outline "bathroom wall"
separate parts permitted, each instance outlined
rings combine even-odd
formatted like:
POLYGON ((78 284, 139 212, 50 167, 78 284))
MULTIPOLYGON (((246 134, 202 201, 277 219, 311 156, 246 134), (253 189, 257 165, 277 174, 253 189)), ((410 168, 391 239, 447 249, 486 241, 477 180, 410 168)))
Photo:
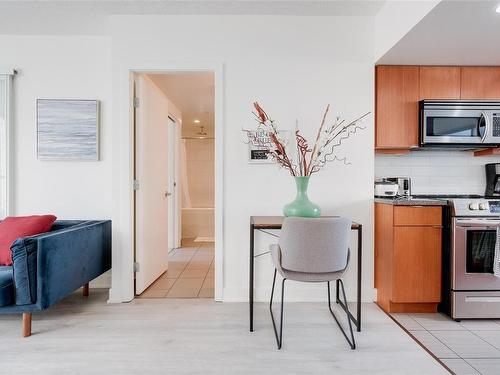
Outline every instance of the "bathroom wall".
POLYGON ((412 194, 485 194, 485 170, 484 165, 488 163, 500 162, 500 158, 496 156, 484 157, 474 157, 472 152, 460 151, 416 151, 406 155, 397 156, 393 155, 377 155, 375 159, 375 177, 412 177, 412 194))
POLYGON ((185 139, 186 155, 186 165, 187 189, 181 189, 189 193, 189 199, 183 199, 182 218, 181 222, 182 230, 182 238, 194 238, 199 236, 206 237, 214 237, 214 213, 215 181, 215 161, 214 154, 215 148, 213 139, 185 139), (186 203, 190 201, 190 206, 186 203))

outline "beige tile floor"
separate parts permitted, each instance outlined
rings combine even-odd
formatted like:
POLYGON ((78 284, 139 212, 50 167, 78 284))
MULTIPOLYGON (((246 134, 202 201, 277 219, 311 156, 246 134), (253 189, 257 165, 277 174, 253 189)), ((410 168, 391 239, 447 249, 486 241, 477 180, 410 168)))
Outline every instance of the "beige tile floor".
POLYGON ((395 319, 419 342, 429 351, 449 368, 455 375, 500 375, 500 320, 473 320, 456 322, 445 315, 437 313, 435 314, 391 314, 395 319))
POLYGON ((175 250, 169 254, 169 266, 168 271, 161 276, 145 291, 138 298, 214 298, 214 243, 196 243, 189 241, 186 246, 175 250))

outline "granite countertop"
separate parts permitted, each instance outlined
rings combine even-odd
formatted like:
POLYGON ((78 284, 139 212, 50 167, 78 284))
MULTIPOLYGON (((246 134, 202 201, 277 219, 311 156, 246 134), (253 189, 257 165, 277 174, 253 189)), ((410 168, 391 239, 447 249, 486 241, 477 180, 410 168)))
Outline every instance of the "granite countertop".
POLYGON ((413 205, 422 206, 447 206, 447 199, 431 198, 395 198, 391 197, 385 198, 379 198, 375 197, 373 202, 379 203, 396 205, 409 206, 413 205))

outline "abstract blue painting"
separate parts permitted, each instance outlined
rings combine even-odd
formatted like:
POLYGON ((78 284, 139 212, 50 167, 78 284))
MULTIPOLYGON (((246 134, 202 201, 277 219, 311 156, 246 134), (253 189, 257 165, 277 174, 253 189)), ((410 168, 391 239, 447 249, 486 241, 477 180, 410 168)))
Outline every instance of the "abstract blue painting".
POLYGON ((99 156, 99 102, 96 100, 69 100, 47 99, 39 99, 37 102, 37 151, 38 159, 43 160, 98 160, 99 156))

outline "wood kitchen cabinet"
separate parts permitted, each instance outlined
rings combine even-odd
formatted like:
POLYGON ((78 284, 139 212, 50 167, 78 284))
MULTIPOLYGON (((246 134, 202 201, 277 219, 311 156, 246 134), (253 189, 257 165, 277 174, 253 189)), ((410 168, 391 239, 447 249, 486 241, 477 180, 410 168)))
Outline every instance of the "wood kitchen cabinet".
POLYGON ((441 299, 441 268, 442 246, 442 206, 400 206, 382 203, 375 203, 375 286, 377 290, 377 302, 386 312, 435 312, 441 299))
MULTIPOLYGON (((375 153, 405 154, 419 146, 419 101, 426 99, 453 99, 500 100, 500 67, 418 66, 381 66, 376 66, 375 111, 375 153)), ((491 149, 483 151, 477 151, 476 156, 498 154, 498 149, 491 149)))
POLYGON ((420 73, 419 81, 420 91, 420 100, 429 99, 460 99, 460 67, 438 66, 420 66, 420 73))
POLYGON ((420 92, 419 91, 419 66, 376 66, 376 109, 375 113, 376 129, 376 133, 375 146, 377 150, 385 150, 388 152, 402 150, 408 150, 411 148, 418 147, 418 104, 420 92))
POLYGON ((461 99, 500 99, 500 67, 461 67, 461 99))

